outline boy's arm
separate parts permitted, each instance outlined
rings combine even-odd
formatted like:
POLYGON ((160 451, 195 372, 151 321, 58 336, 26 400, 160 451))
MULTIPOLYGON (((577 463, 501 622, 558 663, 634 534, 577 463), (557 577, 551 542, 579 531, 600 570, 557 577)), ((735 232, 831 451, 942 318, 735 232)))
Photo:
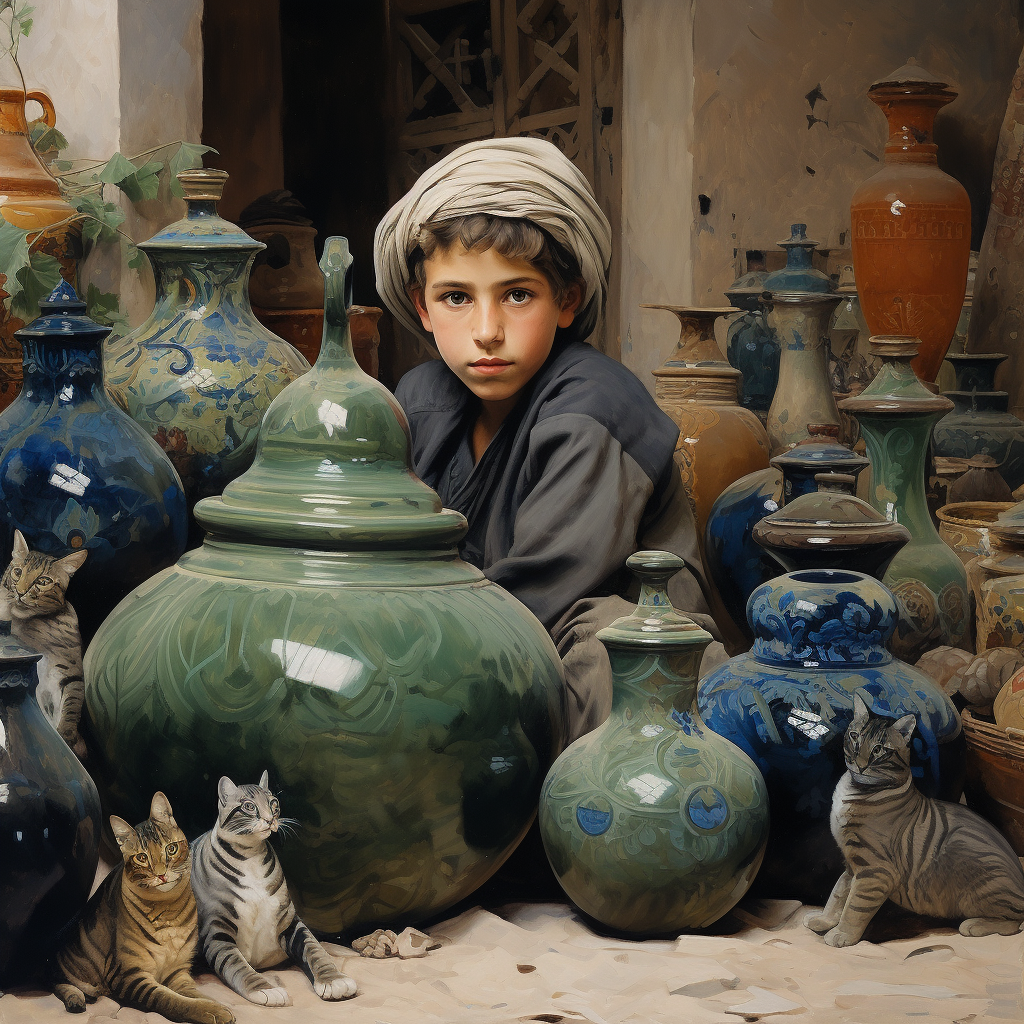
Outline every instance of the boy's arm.
MULTIPOLYGON (((516 513, 512 545, 507 556, 493 563, 484 573, 523 602, 550 630, 574 602, 596 592, 609 577, 621 572, 626 558, 638 548, 638 535, 655 483, 602 425, 589 416, 569 413, 543 419, 531 431, 530 456, 524 470, 529 488, 516 513)), ((691 528, 676 547, 698 582, 701 573, 691 515, 691 528)), ((681 531, 670 531, 678 541, 681 531)))

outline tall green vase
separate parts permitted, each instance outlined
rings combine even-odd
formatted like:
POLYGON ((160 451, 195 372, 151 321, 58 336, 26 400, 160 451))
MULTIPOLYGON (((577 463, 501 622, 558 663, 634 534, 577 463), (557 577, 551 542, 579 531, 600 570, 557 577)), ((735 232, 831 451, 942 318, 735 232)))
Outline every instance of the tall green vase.
POLYGON ((561 753, 544 782, 540 807, 540 830, 549 861, 563 889, 582 910, 606 926, 632 934, 654 934, 710 926, 746 893, 761 863, 768 836, 769 816, 768 796, 759 770, 741 749, 705 726, 696 708, 697 670, 711 636, 671 606, 666 589, 668 580, 684 566, 681 558, 665 552, 643 551, 630 556, 626 563, 643 582, 638 609, 597 633, 609 652, 613 676, 613 706, 609 719, 561 753))
POLYGON ((286 876, 304 921, 326 933, 416 922, 466 897, 499 867, 528 829, 561 730, 562 666, 547 631, 524 606, 457 555, 467 521, 410 472, 407 421, 390 392, 359 369, 353 354, 347 311, 350 300, 348 242, 329 238, 321 265, 327 278, 324 341, 315 368, 289 385, 266 411, 252 468, 195 509, 208 534, 203 545, 129 595, 106 621, 86 656, 87 711, 98 749, 95 769, 109 810, 134 821, 144 817, 153 790, 167 793, 188 836, 207 830, 215 820, 218 777, 254 782, 266 768, 286 816, 297 819, 297 832, 278 847, 286 876))
POLYGON ((911 540, 894 558, 881 581, 895 594, 900 606, 899 624, 890 646, 899 659, 913 663, 926 651, 939 645, 962 646, 969 642, 969 607, 966 571, 958 556, 939 536, 928 512, 925 491, 925 464, 934 424, 953 407, 951 400, 931 393, 918 379, 911 365, 919 350, 918 339, 900 336, 880 336, 871 339, 871 353, 884 361, 875 379, 860 395, 842 401, 841 408, 854 414, 861 424, 872 472, 870 502, 890 520, 904 525, 911 531, 911 540))

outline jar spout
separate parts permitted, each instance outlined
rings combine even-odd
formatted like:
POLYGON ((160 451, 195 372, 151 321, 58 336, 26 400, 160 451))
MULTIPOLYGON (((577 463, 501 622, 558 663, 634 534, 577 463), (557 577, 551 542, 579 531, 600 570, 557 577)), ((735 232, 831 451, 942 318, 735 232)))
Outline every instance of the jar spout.
POLYGON ((332 236, 327 239, 319 265, 325 279, 325 311, 323 337, 318 365, 343 364, 358 368, 354 353, 350 327, 349 311, 353 301, 353 283, 351 271, 353 259, 347 238, 340 236, 332 236))

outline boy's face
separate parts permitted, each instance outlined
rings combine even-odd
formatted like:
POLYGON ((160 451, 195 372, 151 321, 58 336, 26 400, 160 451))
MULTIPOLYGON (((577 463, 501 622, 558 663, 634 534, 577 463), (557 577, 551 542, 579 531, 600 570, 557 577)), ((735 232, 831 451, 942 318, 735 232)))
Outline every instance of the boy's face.
POLYGON ((511 399, 533 378, 552 350, 556 327, 570 327, 580 300, 580 287, 574 284, 561 303, 556 301, 550 284, 544 274, 524 260, 508 260, 493 249, 469 252, 458 242, 448 252, 437 252, 425 261, 426 287, 410 290, 424 329, 432 333, 442 358, 474 394, 487 403, 511 399))

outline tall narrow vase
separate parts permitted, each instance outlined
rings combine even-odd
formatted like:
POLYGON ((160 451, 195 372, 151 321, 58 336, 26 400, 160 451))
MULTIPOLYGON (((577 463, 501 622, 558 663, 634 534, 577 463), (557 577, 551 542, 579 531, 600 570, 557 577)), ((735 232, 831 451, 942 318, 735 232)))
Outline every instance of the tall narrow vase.
POLYGON ((808 424, 832 424, 842 426, 832 389, 825 338, 830 318, 840 298, 832 293, 772 292, 765 300, 769 325, 780 339, 781 351, 779 382, 768 416, 767 426, 772 456, 780 454, 809 437, 808 424))
MULTIPOLYGON (((222 493, 224 486, 248 468, 254 458, 260 422, 271 402, 287 385, 310 367, 295 348, 266 329, 253 315, 247 289, 250 266, 263 246, 216 213, 227 175, 224 171, 201 169, 178 174, 186 197, 187 214, 138 247, 148 255, 156 278, 156 304, 150 317, 133 333, 109 343, 104 354, 107 387, 118 403, 165 449, 181 476, 191 508, 200 499, 222 493)), ((191 542, 197 544, 202 536, 193 528, 191 542)))
POLYGON ((843 400, 842 407, 858 416, 872 467, 871 503, 890 520, 908 527, 913 538, 892 560, 883 580, 900 602, 900 618, 891 648, 896 656, 913 663, 926 651, 939 645, 960 646, 969 641, 969 604, 966 572, 958 555, 939 537, 928 510, 925 492, 925 463, 933 426, 938 419, 952 408, 950 400, 930 393, 916 377, 911 365, 918 352, 918 339, 902 337, 881 337, 872 339, 872 352, 885 361, 876 379, 858 396, 843 400))
POLYGON ((970 255, 971 207, 967 193, 958 181, 939 169, 932 134, 936 113, 958 95, 938 78, 912 62, 871 86, 868 96, 886 115, 889 127, 883 167, 856 190, 851 207, 853 257, 862 311, 873 335, 916 336, 922 343, 913 367, 922 380, 934 381, 953 336, 963 307, 970 255))

